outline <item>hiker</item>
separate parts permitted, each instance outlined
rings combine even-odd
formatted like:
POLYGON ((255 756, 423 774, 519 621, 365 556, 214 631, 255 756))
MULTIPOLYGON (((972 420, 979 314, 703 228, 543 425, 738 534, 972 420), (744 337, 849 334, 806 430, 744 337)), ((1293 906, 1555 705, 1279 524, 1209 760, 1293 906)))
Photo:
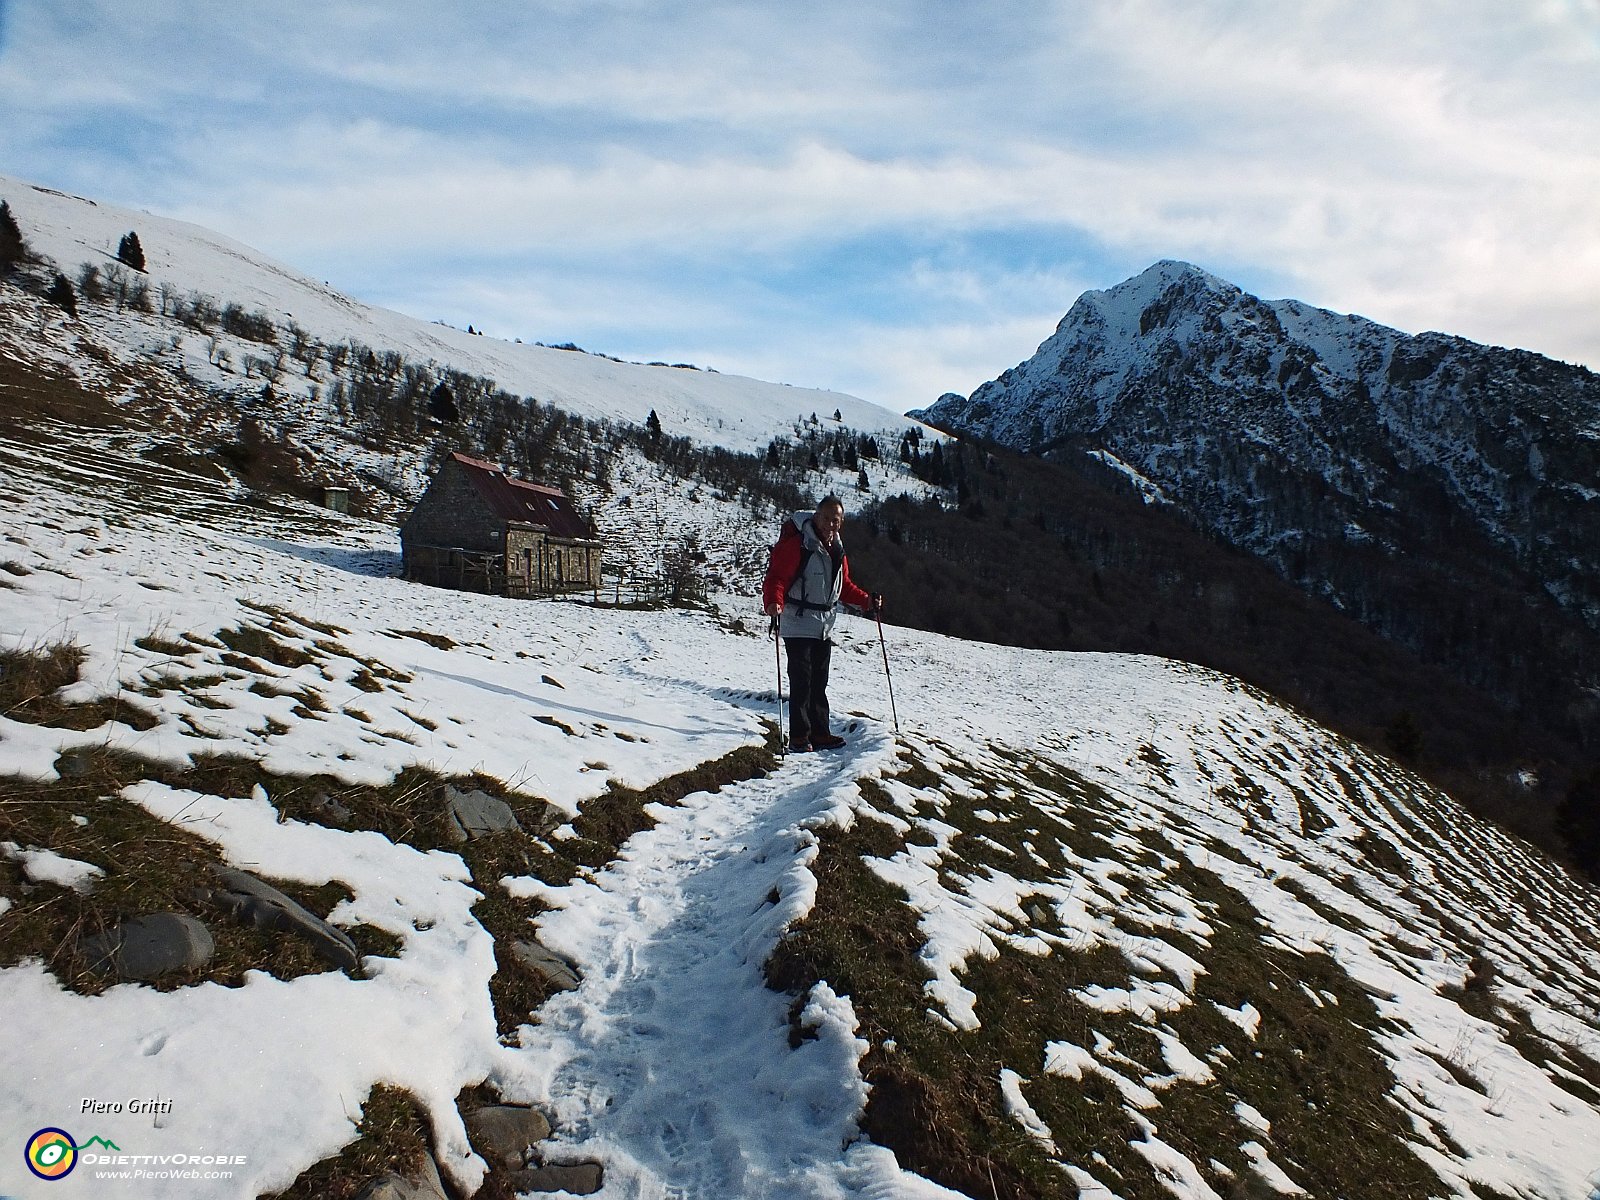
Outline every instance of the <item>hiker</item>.
POLYGON ((835 749, 845 742, 830 730, 827 688, 832 644, 830 638, 839 606, 876 614, 882 610, 883 596, 867 593, 850 579, 847 559, 839 536, 844 517, 843 501, 831 494, 812 512, 794 512, 784 523, 777 543, 773 548, 763 586, 764 613, 775 619, 787 651, 790 692, 790 751, 835 749))

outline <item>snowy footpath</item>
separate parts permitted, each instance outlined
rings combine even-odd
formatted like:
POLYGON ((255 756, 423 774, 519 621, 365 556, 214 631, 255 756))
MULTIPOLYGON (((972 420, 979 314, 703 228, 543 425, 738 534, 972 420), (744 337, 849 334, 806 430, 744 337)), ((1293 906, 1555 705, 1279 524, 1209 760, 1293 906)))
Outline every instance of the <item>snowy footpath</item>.
POLYGON ((899 1170, 891 1153, 859 1139, 856 1123, 867 1094, 856 1065, 868 1046, 857 1037, 850 1003, 821 985, 809 996, 802 1020, 809 1035, 796 1049, 790 1046, 789 998, 764 986, 762 967, 785 926, 811 908, 814 882, 806 868, 816 852, 813 828, 852 821, 857 777, 876 774, 893 762, 893 741, 877 727, 858 733, 844 752, 790 756, 775 774, 653 809, 658 825, 633 837, 605 869, 562 888, 515 880, 525 894, 539 894, 555 908, 539 920, 541 940, 581 966, 583 984, 543 1005, 508 1069, 522 1077, 502 1080, 514 1090, 543 1098, 559 1130, 546 1159, 603 1162, 607 1197, 758 1197, 949 1196, 947 1191, 899 1170))

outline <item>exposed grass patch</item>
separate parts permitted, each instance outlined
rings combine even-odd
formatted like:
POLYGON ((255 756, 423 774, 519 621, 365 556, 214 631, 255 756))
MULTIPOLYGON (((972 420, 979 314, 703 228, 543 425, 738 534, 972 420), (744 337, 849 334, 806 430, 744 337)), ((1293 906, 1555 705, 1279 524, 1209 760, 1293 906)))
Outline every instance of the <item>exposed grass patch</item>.
POLYGON ((278 606, 261 604, 241 599, 241 606, 272 618, 274 627, 280 632, 288 636, 293 636, 292 632, 286 627, 290 624, 298 625, 309 631, 329 637, 338 637, 346 634, 350 631, 342 627, 307 618, 278 606))
POLYGON ((253 694, 272 699, 279 699, 288 698, 297 694, 295 690, 262 678, 251 683, 247 690, 253 694))
POLYGON ((1300 832, 1303 837, 1314 837, 1336 827, 1333 820, 1327 816, 1317 804, 1298 787, 1291 787, 1296 802, 1301 826, 1300 832))
POLYGON ((1410 880, 1413 869, 1412 865, 1396 848, 1388 838, 1387 832, 1372 828, 1364 828, 1353 843, 1367 863, 1376 869, 1400 880, 1410 880))
POLYGON ((301 1174, 287 1190, 273 1194, 274 1200, 352 1200, 372 1179, 389 1172, 409 1178, 419 1170, 430 1145, 429 1127, 421 1106, 409 1092, 384 1084, 375 1085, 365 1100, 355 1139, 343 1147, 337 1156, 316 1163, 301 1174))
POLYGON ((87 653, 72 643, 57 643, 28 650, 0 650, 0 714, 14 720, 55 728, 85 731, 110 723, 121 723, 143 731, 159 725, 159 719, 118 696, 86 702, 66 702, 57 695, 61 689, 77 682, 87 653))
MULTIPOLYGON (((17 863, 0 868, 0 892, 14 903, 0 931, 0 964, 11 965, 29 958, 39 958, 64 986, 84 994, 97 994, 114 981, 91 971, 79 948, 82 938, 114 929, 123 919, 154 912, 183 912, 200 918, 212 932, 217 951, 209 964, 197 972, 172 972, 151 985, 163 990, 206 981, 238 987, 249 970, 264 970, 284 980, 333 969, 302 939, 280 932, 254 929, 207 908, 195 888, 211 884, 222 859, 213 844, 180 826, 162 820, 117 794, 126 785, 154 774, 146 763, 120 752, 97 750, 74 754, 64 778, 49 784, 8 778, 0 782, 0 839, 43 849, 102 868, 104 873, 87 892, 27 881, 17 863)), ((340 884, 311 886, 280 880, 267 881, 320 916, 352 894, 340 884)), ((362 954, 395 955, 399 941, 378 929, 359 927, 347 930, 362 954)), ((174 775, 166 781, 184 787, 187 782, 174 775)))
POLYGON ((236 627, 219 631, 216 638, 236 655, 273 664, 288 669, 294 669, 315 662, 314 656, 299 647, 289 645, 264 628, 249 624, 243 624, 236 627))
POLYGON ((308 686, 293 692, 292 696, 297 702, 291 711, 294 715, 303 719, 321 719, 331 711, 322 695, 313 688, 308 686))
POLYGON ((390 632, 392 636, 411 638, 422 642, 442 651, 447 651, 457 648, 457 642, 445 635, 419 630, 394 630, 390 632))
POLYGON ((0 650, 0 712, 15 719, 27 719, 21 711, 37 705, 52 693, 76 682, 87 655, 82 648, 70 643, 57 643, 30 650, 0 650))
POLYGON ((175 657, 181 657, 193 652, 192 644, 165 637, 159 634, 151 633, 135 640, 134 644, 137 648, 150 652, 175 657))
MULTIPOLYGON (((1273 1160, 1312 1195, 1424 1200, 1442 1187, 1411 1150, 1409 1119, 1388 1097, 1396 1084, 1372 1036, 1381 1021, 1370 996, 1326 955, 1296 953, 1275 942, 1248 903, 1213 873, 1194 868, 1156 831, 1125 828, 1111 799, 1087 782, 1046 763, 1017 764, 1019 775, 1001 781, 966 763, 947 765, 969 789, 932 783, 943 795, 936 818, 959 829, 940 877, 953 892, 992 869, 1022 881, 1072 878, 1070 856, 1139 866, 1118 871, 1120 905, 1100 934, 1041 926, 1056 937, 1047 954, 1026 953, 997 936, 994 957, 972 956, 961 980, 977 997, 978 1029, 963 1033, 931 1015, 918 915, 869 865, 923 839, 870 819, 822 836, 816 908, 782 940, 766 966, 770 985, 801 997, 820 979, 851 997, 868 1052, 862 1063, 871 1091, 863 1128, 911 1169, 974 1197, 1069 1198, 1079 1193, 1057 1164, 1082 1165, 1127 1200, 1165 1200, 1171 1185, 1133 1145, 1147 1136, 1130 1112, 1130 1094, 1153 1095, 1159 1103, 1141 1113, 1160 1139, 1190 1158, 1210 1186, 1227 1196, 1260 1183, 1241 1144, 1269 1139, 1273 1160), (1177 980, 1124 957, 1120 928, 1140 939, 1159 938, 1204 964, 1185 1003, 1173 1011, 1120 1011, 1086 1003, 1084 988, 1134 989, 1177 980), (1026 1098, 1051 1131, 1058 1153, 1051 1155, 1010 1116, 999 1085, 1003 1068, 1024 1076, 1026 1098), (1076 1077, 1045 1071, 1048 1044, 1066 1043, 1095 1053, 1096 1068, 1076 1077), (1171 1039, 1214 1064, 1221 1082, 1175 1073, 1166 1053, 1171 1039), (1249 1002, 1262 1016, 1254 1038, 1223 1014, 1249 1002), (1242 1100, 1271 1122, 1270 1139, 1245 1123, 1234 1107, 1242 1100), (1013 792, 1024 776, 1040 793, 1013 792), (1161 922, 1189 916, 1181 933, 1161 922)), ((904 817, 885 787, 862 790, 869 802, 904 817)))
POLYGON ((905 765, 894 775, 907 785, 915 789, 935 788, 941 783, 941 777, 934 772, 919 758, 909 750, 901 750, 896 757, 905 765))

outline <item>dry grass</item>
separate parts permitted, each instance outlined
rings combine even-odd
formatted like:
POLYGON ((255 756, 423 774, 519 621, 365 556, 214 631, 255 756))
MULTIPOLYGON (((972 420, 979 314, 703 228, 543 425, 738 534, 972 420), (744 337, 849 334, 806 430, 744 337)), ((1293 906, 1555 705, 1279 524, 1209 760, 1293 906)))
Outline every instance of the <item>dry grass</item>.
MULTIPOLYGON (((1115 945, 1089 940, 1078 950, 1056 942, 1043 956, 998 943, 995 957, 969 959, 961 980, 977 997, 978 1030, 959 1032, 929 1017, 928 972, 918 955, 925 940, 905 895, 873 872, 866 859, 890 857, 922 839, 869 818, 827 836, 812 870, 818 879, 817 906, 782 941, 766 966, 770 985, 801 998, 818 979, 850 997, 869 1050, 861 1065, 872 1088, 863 1128, 912 1170, 971 1196, 1042 1200, 1079 1195, 1055 1162, 1078 1162, 1127 1200, 1165 1200, 1169 1186, 1129 1144, 1143 1139, 1119 1090, 1102 1074, 1072 1079, 1043 1072, 1045 1046, 1057 1041, 1090 1048, 1103 1036, 1131 1063, 1118 1068, 1135 1081, 1171 1076, 1157 1024, 1216 1065, 1218 1083, 1175 1080, 1159 1090, 1161 1107, 1149 1113, 1164 1140, 1189 1157, 1214 1189, 1227 1196, 1253 1175, 1240 1144, 1252 1140, 1233 1108, 1242 1099, 1271 1120, 1272 1157, 1313 1195, 1424 1200, 1441 1186, 1410 1150, 1407 1117, 1387 1098, 1395 1082, 1372 1037, 1380 1019, 1369 995, 1325 955, 1295 953, 1274 942, 1249 905, 1214 874, 1188 867, 1159 834, 1140 851, 1109 840, 1116 824, 1116 803, 1087 782, 1046 764, 1017 761, 1004 779, 955 765, 982 800, 946 791, 938 818, 964 831, 957 860, 942 864, 945 887, 959 888, 955 872, 982 877, 988 869, 1039 882, 1070 876, 1070 856, 1122 864, 1117 881, 1129 889, 1115 922, 1128 935, 1162 938, 1204 964, 1188 1005, 1158 1018, 1091 1008, 1074 996, 1083 987, 1127 988, 1150 980, 1148 963, 1138 974, 1115 945), (1059 1154, 1051 1157, 1009 1115, 998 1085, 1003 1067, 1025 1076, 1027 1099, 1052 1132, 1059 1154), (1160 894, 1174 889, 1200 908, 1211 931, 1205 942, 1150 921, 1139 910, 1161 911, 1160 894), (1254 1040, 1219 1013, 1249 1000, 1263 1015, 1254 1040), (1001 821, 977 820, 975 807, 1001 814, 1001 821), (1318 1004, 1299 983, 1330 999, 1318 1004)), ((900 780, 927 789, 940 783, 932 772, 912 763, 900 780)), ((886 790, 867 788, 863 797, 888 812, 886 790)))
POLYGON ((309 1166, 288 1189, 261 1200, 351 1200, 373 1179, 389 1172, 408 1178, 417 1171, 430 1147, 430 1130, 421 1106, 409 1092, 380 1083, 372 1088, 363 1105, 356 1138, 341 1149, 338 1155, 309 1166))
POLYGON ((411 638, 425 643, 437 649, 448 651, 454 649, 457 644, 454 640, 445 635, 419 630, 395 630, 390 632, 395 636, 411 638))
MULTIPOLYGON (((0 780, 0 839, 91 864, 105 872, 88 892, 55 885, 30 883, 16 862, 0 862, 0 892, 13 902, 0 931, 0 966, 37 958, 64 986, 83 994, 97 994, 114 981, 92 971, 79 948, 84 937, 113 930, 123 919, 154 912, 180 912, 200 917, 212 932, 217 948, 211 961, 199 971, 170 973, 152 984, 162 991, 204 981, 239 987, 250 970, 262 970, 284 979, 333 970, 304 940, 288 934, 245 926, 208 908, 195 891, 213 880, 213 868, 224 863, 212 843, 178 826, 155 817, 118 794, 127 784, 162 773, 132 756, 106 750, 77 752, 64 762, 65 776, 49 784, 13 778, 0 780)), ((341 885, 308 886, 290 881, 267 880, 309 910, 322 916, 351 894, 341 885)), ((362 925, 347 930, 362 955, 395 955, 400 948, 397 938, 362 925)), ((171 773, 164 781, 180 787, 192 781, 171 773)))
POLYGON ((106 395, 86 388, 70 377, 36 365, 23 363, 0 354, 0 431, 25 433, 40 422, 54 421, 100 429, 122 427, 127 424, 127 414, 119 411, 106 395))
POLYGON ((87 656, 82 648, 70 643, 59 643, 22 650, 0 651, 0 714, 13 720, 84 732, 115 721, 143 731, 158 724, 157 718, 118 696, 87 702, 66 702, 59 697, 60 690, 77 682, 87 656))

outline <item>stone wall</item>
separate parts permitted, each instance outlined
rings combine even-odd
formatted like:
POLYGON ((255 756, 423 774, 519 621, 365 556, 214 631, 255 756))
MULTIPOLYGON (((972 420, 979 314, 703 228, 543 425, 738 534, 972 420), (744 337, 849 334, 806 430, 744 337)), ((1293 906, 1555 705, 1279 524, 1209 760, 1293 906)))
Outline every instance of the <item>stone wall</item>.
POLYGON ((401 543, 462 548, 485 552, 503 552, 503 525, 477 491, 461 465, 449 459, 419 500, 401 528, 401 543))
POLYGON ((596 588, 600 579, 601 549, 550 537, 546 533, 512 525, 506 533, 506 590, 508 595, 527 596, 596 588))

